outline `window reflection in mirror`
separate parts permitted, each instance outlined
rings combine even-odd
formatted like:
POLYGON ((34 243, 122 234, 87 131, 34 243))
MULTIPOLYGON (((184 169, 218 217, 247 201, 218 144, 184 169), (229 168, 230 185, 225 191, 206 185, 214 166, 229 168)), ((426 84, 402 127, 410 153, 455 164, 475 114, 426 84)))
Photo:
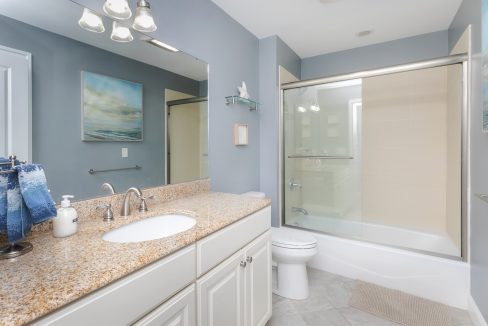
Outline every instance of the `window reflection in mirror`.
MULTIPOLYGON (((185 53, 164 50, 150 41, 153 37, 130 29, 134 41, 126 43, 115 42, 110 39, 112 22, 100 8, 88 8, 101 15, 105 31, 101 33, 88 32, 77 24, 85 8, 68 0, 39 0, 29 1, 5 0, 0 3, 0 66, 4 66, 2 52, 14 50, 31 54, 32 92, 31 102, 32 110, 32 162, 44 165, 53 198, 57 201, 62 194, 73 194, 78 200, 104 195, 100 187, 105 182, 112 183, 118 193, 132 186, 144 188, 208 177, 208 139, 207 64, 185 53), (44 10, 51 6, 57 10, 44 10)), ((14 121, 14 128, 29 128, 27 120, 14 121)), ((6 124, 0 122, 0 134, 5 134, 6 124)), ((5 149, 0 156, 12 154, 5 149)))

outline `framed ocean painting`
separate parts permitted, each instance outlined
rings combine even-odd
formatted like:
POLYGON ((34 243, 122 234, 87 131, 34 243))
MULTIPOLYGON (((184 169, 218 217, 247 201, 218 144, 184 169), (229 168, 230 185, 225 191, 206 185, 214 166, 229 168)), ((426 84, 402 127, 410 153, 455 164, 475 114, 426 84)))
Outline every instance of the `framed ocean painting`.
POLYGON ((82 71, 82 141, 143 141, 143 84, 132 82, 90 72, 82 71))
POLYGON ((483 95, 483 131, 488 133, 488 0, 482 0, 482 57, 483 63, 482 61, 483 95))

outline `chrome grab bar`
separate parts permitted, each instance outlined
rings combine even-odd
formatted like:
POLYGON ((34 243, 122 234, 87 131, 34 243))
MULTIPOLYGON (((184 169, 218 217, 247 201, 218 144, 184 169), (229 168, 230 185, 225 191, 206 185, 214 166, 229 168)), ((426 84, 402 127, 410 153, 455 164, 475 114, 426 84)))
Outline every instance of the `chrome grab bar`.
POLYGON ((93 175, 94 174, 104 172, 118 171, 125 170, 130 170, 134 169, 138 170, 142 168, 141 166, 137 165, 136 166, 123 168, 118 168, 110 169, 98 170, 90 169, 88 172, 88 173, 93 175))
POLYGON ((325 155, 289 155, 288 158, 308 159, 354 159, 354 157, 350 156, 343 156, 325 155))

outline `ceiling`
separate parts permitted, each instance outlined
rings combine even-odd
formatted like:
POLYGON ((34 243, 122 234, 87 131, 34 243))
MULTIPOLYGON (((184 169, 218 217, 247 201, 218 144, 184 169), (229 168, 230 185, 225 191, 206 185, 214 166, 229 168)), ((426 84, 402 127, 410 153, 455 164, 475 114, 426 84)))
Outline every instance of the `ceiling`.
MULTIPOLYGON (((104 16, 105 33, 100 34, 88 32, 77 26, 84 8, 74 2, 67 0, 30 0, 26 1, 12 0, 0 0, 0 14, 28 24, 108 51, 152 65, 198 81, 207 80, 207 63, 197 59, 192 56, 182 52, 175 53, 163 50, 142 40, 150 39, 146 35, 132 30, 134 41, 127 43, 120 43, 110 40, 111 20, 104 16)), ((100 8, 89 8, 102 13, 101 7, 102 1, 100 1, 100 8)))
POLYGON ((461 4, 462 0, 416 0, 412 1, 398 0, 248 0, 244 1, 228 0, 211 0, 252 33, 261 39, 270 36, 277 35, 286 43, 302 58, 354 48, 447 29, 461 4), (361 37, 356 36, 357 32, 372 30, 371 34, 361 37))

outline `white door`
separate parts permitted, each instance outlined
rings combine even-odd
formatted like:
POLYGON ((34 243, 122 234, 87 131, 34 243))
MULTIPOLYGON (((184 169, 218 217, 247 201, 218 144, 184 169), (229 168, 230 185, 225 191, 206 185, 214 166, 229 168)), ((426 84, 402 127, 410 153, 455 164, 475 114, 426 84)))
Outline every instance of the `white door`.
POLYGON ((244 326, 244 279, 245 267, 241 266, 243 259, 242 253, 240 252, 233 256, 197 281, 198 321, 198 326, 244 326))
POLYGON ((247 319, 246 326, 264 326, 270 318, 272 313, 272 292, 271 285, 272 279, 270 230, 248 246, 245 251, 247 265, 246 270, 246 311, 245 315, 247 319))
POLYGON ((5 157, 11 154, 15 154, 19 159, 24 160, 31 161, 31 54, 6 47, 0 46, 0 157, 5 157))
POLYGON ((136 326, 196 326, 196 302, 195 286, 193 285, 183 290, 170 300, 159 307, 139 321, 133 325, 136 326))

